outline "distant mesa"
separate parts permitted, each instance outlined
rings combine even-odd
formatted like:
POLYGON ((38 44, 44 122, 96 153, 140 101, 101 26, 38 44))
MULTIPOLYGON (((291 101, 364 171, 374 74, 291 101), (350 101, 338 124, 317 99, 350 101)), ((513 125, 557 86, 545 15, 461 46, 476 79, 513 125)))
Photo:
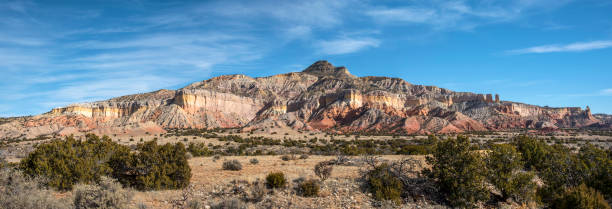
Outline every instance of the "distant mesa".
POLYGON ((266 77, 252 77, 244 75, 227 75, 193 83, 177 90, 161 90, 148 93, 123 96, 107 100, 56 108, 42 115, 4 120, 0 127, 0 138, 26 137, 30 138, 40 135, 63 135, 90 132, 101 134, 123 134, 160 133, 169 128, 238 128, 249 130, 273 127, 301 130, 316 130, 341 133, 352 132, 381 132, 410 134, 457 133, 472 131, 527 129, 553 130, 559 128, 608 127, 611 119, 608 115, 592 115, 588 106, 584 111, 578 107, 568 107, 552 108, 500 100, 500 95, 457 92, 434 86, 415 85, 398 78, 369 76, 359 77, 352 75, 346 67, 337 67, 323 60, 314 63, 302 71, 266 77))

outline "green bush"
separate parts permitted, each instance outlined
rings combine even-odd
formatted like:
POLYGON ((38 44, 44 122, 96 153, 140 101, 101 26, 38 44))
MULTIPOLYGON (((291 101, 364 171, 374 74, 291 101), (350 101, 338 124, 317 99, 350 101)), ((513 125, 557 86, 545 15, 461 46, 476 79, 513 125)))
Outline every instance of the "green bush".
POLYGON ((584 184, 601 192, 608 198, 612 198, 612 177, 610 174, 612 171, 612 156, 609 151, 602 150, 592 145, 588 144, 582 147, 578 153, 573 153, 571 149, 560 144, 550 145, 545 144, 542 140, 521 136, 516 139, 515 143, 519 152, 521 152, 525 162, 525 168, 537 171, 537 175, 543 180, 544 186, 538 190, 539 198, 546 203, 550 203, 561 195, 569 188, 575 187, 584 184))
POLYGON ((252 158, 252 160, 251 158, 249 162, 254 165, 259 163, 259 160, 256 158, 252 158))
POLYGON ((585 176, 583 172, 580 171, 581 164, 576 155, 572 154, 570 149, 562 145, 556 144, 549 147, 548 156, 539 167, 537 171, 538 176, 543 180, 544 186, 538 192, 540 198, 545 202, 550 202, 557 196, 563 193, 568 188, 577 186, 584 182, 585 176))
POLYGON ((266 178, 266 184, 271 188, 281 188, 286 186, 287 181, 285 177, 284 173, 280 172, 274 172, 269 174, 268 174, 266 178))
POLYGON ((199 142, 201 143, 198 143, 190 142, 188 146, 187 151, 191 153, 194 157, 204 156, 208 156, 212 155, 212 151, 210 151, 206 145, 206 144, 199 142))
POLYGON ((64 140, 54 140, 48 143, 39 145, 36 149, 20 162, 20 167, 23 172, 33 177, 40 176, 47 178, 47 185, 62 190, 70 190, 75 183, 94 183, 99 181, 101 176, 109 175, 112 171, 110 163, 116 159, 129 155, 129 148, 114 142, 106 136, 100 138, 94 135, 88 134, 85 141, 76 140, 71 135, 64 140))
POLYGON ((535 199, 536 184, 533 181, 534 173, 528 173, 520 172, 523 167, 523 163, 521 160, 521 156, 513 145, 506 144, 495 144, 491 146, 491 150, 488 154, 486 160, 487 167, 489 172, 487 176, 490 183, 494 185, 500 192, 503 199, 512 198, 516 201, 526 203, 535 199))
POLYGON ((612 199, 612 150, 606 151, 596 147, 591 144, 587 144, 580 149, 578 158, 580 159, 581 171, 585 176, 585 182, 588 186, 597 190, 603 194, 607 199, 612 199))
POLYGON ((241 163, 237 160, 227 160, 223 162, 222 166, 224 170, 229 170, 238 171, 242 169, 242 167, 241 163))
POLYGON ((550 150, 548 145, 542 140, 537 139, 524 136, 520 136, 515 139, 514 144, 516 145, 517 149, 521 154, 524 162, 524 167, 529 170, 542 169, 544 163, 548 157, 550 150))
POLYGON ((298 186, 299 191, 303 196, 308 197, 314 197, 318 196, 319 191, 320 187, 319 182, 315 180, 310 179, 300 183, 298 186))
POLYGON ((536 194, 538 187, 534 180, 535 176, 534 172, 516 172, 509 181, 509 190, 506 191, 509 197, 514 199, 516 202, 523 203, 527 203, 532 202, 537 200, 536 194))
POLYGON ((590 188, 583 184, 579 185, 581 186, 571 188, 566 190, 560 197, 558 197, 552 206, 552 208, 565 209, 610 209, 609 203, 604 199, 603 195, 594 189, 590 188))
POLYGON ((117 178, 122 184, 142 190, 178 189, 186 187, 189 183, 191 176, 191 170, 188 163, 186 155, 186 149, 182 143, 158 145, 156 141, 149 141, 137 146, 138 153, 134 153, 111 160, 110 164, 113 169, 113 177, 117 178))
POLYGON ((372 193, 375 199, 381 201, 388 200, 392 201, 397 204, 401 204, 401 197, 402 193, 403 185, 402 181, 391 172, 388 164, 383 163, 383 164, 376 166, 371 170, 366 173, 365 178, 367 185, 368 190, 372 193))
POLYGON ((470 143, 468 138, 463 136, 457 136, 456 139, 451 138, 437 142, 434 146, 432 156, 427 156, 427 161, 432 167, 423 171, 436 185, 439 191, 445 196, 447 201, 454 207, 473 207, 477 202, 488 200, 489 191, 485 188, 485 175, 487 171, 486 167, 479 153, 470 149, 470 143))

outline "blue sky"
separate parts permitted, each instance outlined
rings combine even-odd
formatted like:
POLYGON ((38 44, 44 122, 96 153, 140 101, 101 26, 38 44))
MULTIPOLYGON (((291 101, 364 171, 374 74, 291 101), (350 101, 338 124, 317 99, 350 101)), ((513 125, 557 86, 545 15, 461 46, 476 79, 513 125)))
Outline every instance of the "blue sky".
POLYGON ((612 113, 612 2, 589 0, 444 1, 432 0, 381 1, 356 0, 336 1, 320 0, 298 1, 125 1, 0 1, 0 116, 14 116, 36 114, 73 103, 101 100, 128 94, 147 92, 163 88, 176 89, 195 81, 204 80, 218 75, 239 73, 254 76, 264 76, 301 70, 317 60, 325 59, 336 65, 346 66, 352 73, 359 76, 374 75, 399 77, 415 84, 435 85, 457 91, 501 94, 501 99, 540 105, 590 107, 594 113, 612 113))

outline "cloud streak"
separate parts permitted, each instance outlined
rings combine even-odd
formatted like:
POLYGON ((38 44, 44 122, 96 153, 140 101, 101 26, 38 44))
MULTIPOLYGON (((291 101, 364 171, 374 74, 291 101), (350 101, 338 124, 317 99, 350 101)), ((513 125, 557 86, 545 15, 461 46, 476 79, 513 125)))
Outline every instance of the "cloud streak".
POLYGON ((544 53, 567 52, 577 52, 588 51, 592 50, 603 49, 612 47, 612 41, 606 40, 601 41, 579 42, 563 45, 558 44, 537 46, 521 49, 507 51, 507 53, 512 54, 538 54, 544 53))
POLYGON ((298 1, 277 1, 269 0, 247 1, 211 1, 184 3, 144 1, 130 1, 119 2, 111 6, 89 7, 85 5, 58 4, 48 5, 44 2, 12 1, 0 5, 0 73, 4 80, 0 85, 0 93, 5 96, 0 100, 0 115, 13 115, 18 112, 37 113, 47 111, 50 104, 61 104, 90 101, 128 94, 155 90, 159 88, 172 88, 219 73, 246 73, 243 68, 256 69, 264 62, 282 65, 278 55, 290 51, 289 63, 320 59, 322 55, 331 57, 362 52, 383 46, 383 42, 389 45, 398 39, 417 34, 409 34, 415 31, 428 34, 452 30, 469 30, 485 24, 516 19, 537 8, 563 4, 564 0, 534 0, 503 3, 484 1, 468 1, 416 0, 404 2, 391 6, 380 1, 360 0, 341 0, 332 2, 324 0, 298 1), (400 34, 392 34, 389 28, 398 26, 408 29, 400 34), (414 25, 417 30, 411 30, 414 25))
POLYGON ((607 88, 609 89, 602 89, 600 92, 601 95, 610 96, 612 96, 612 88, 607 88))
POLYGON ((436 30, 471 30, 480 26, 495 23, 513 21, 532 14, 560 7, 572 1, 570 0, 540 0, 518 1, 449 1, 427 0, 415 0, 403 5, 394 8, 375 6, 370 6, 365 13, 379 23, 401 25, 409 24, 429 26, 436 30))
POLYGON ((381 41, 377 39, 367 37, 365 38, 342 38, 331 40, 326 40, 318 42, 316 45, 319 49, 319 53, 330 55, 336 55, 352 53, 369 48, 379 47, 381 41))

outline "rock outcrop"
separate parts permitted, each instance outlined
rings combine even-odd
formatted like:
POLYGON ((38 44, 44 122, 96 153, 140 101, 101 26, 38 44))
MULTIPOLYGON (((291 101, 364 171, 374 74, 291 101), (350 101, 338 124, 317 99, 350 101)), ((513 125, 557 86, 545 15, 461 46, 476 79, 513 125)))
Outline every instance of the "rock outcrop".
POLYGON ((342 132, 367 131, 380 131, 423 134, 432 133, 451 133, 472 131, 500 130, 526 128, 538 129, 577 128, 609 123, 610 118, 593 116, 588 107, 584 110, 578 107, 558 108, 544 107, 500 100, 500 95, 457 92, 433 86, 413 85, 399 78, 377 77, 355 77, 344 67, 336 67, 326 61, 318 61, 302 71, 266 77, 255 78, 244 75, 226 75, 191 84, 178 90, 161 90, 149 93, 125 96, 102 101, 56 108, 45 114, 11 120, 7 119, 0 125, 0 138, 29 137, 52 134, 62 135, 80 132, 92 132, 104 134, 129 134, 162 132, 167 128, 242 128, 247 130, 271 125, 296 129, 342 132))

